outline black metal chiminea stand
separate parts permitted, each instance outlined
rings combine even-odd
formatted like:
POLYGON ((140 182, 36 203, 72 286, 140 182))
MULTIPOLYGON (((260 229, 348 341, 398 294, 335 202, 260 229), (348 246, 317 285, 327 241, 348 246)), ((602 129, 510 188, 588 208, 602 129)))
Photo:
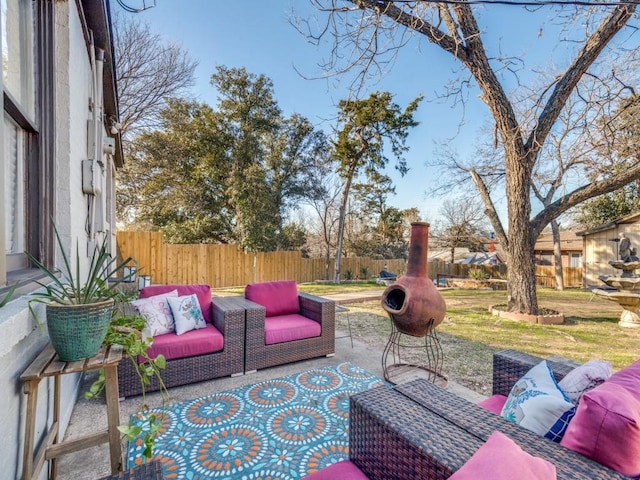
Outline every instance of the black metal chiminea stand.
POLYGON ((437 336, 436 329, 430 327, 427 334, 423 337, 417 337, 403 334, 396 327, 391 314, 390 314, 392 330, 382 355, 382 364, 384 379, 394 385, 418 378, 423 378, 442 387, 447 386, 447 378, 441 373, 444 360, 444 356, 441 344, 437 336))

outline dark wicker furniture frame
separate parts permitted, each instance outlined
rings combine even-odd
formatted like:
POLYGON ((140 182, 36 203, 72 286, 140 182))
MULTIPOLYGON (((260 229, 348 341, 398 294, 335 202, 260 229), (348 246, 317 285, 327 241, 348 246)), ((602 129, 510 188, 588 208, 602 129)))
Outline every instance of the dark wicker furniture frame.
MULTIPOLYGON (((236 297, 214 297, 212 301, 212 324, 224 335, 224 347, 222 351, 189 357, 170 360, 166 361, 166 368, 160 372, 164 383, 167 388, 243 373, 244 372, 245 312, 243 306, 237 301, 236 297)), ((118 380, 120 397, 124 397, 141 394, 142 388, 140 380, 134 369, 130 359, 126 358, 121 361, 118 367, 118 380)), ((149 385, 144 386, 147 393, 161 389, 158 380, 153 376, 149 385)))
POLYGON ((103 477, 98 480, 163 480, 162 465, 159 460, 154 460, 150 462, 131 469, 129 469, 114 475, 103 477))
POLYGON ((265 344, 265 307, 238 296, 246 311, 245 373, 269 367, 322 356, 327 356, 335 354, 335 301, 324 298, 299 292, 300 314, 321 324, 321 335, 316 337, 268 345, 265 344))
MULTIPOLYGON (((531 455, 542 457, 555 465, 558 479, 578 479, 591 480, 628 478, 560 445, 520 427, 421 378, 392 388, 380 387, 352 396, 350 400, 349 458, 372 480, 389 479, 445 479, 460 468, 487 439, 493 431, 498 430, 507 435, 531 455)), ((494 355, 494 392, 507 395, 516 380, 542 359, 509 349, 494 355)), ((570 362, 556 360, 549 362, 559 381, 574 365, 570 362)))

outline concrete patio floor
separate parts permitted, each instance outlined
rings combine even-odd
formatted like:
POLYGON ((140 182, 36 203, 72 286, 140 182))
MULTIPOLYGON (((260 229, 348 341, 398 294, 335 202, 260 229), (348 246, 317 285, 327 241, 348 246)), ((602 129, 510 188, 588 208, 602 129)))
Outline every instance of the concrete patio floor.
MULTIPOLYGON (((299 373, 312 368, 335 365, 349 361, 383 378, 381 351, 355 339, 352 346, 347 332, 336 331, 336 337, 348 336, 336 339, 336 354, 332 357, 323 357, 266 369, 249 374, 233 377, 227 377, 171 389, 169 403, 179 402, 283 376, 299 373)), ((60 457, 58 461, 58 480, 88 480, 97 479, 110 474, 108 443, 60 457)), ((94 431, 106 428, 106 407, 103 399, 88 401, 81 397, 76 403, 69 426, 65 435, 65 440, 70 440, 94 431)), ((126 423, 127 419, 140 408, 141 397, 124 398, 120 403, 120 415, 121 423, 126 423)), ((483 396, 462 386, 449 381, 447 389, 474 402, 482 400, 483 396)), ((161 401, 159 393, 147 394, 147 404, 152 407, 159 406, 161 401)), ((356 295, 335 299, 340 303, 353 303, 356 295)), ((87 375, 81 389, 83 393, 94 379, 87 375)), ((368 301, 371 295, 380 294, 373 292, 365 296, 368 301)), ((126 441, 123 441, 123 452, 126 452, 126 441)), ((366 298, 362 298, 354 301, 362 301, 366 298)))

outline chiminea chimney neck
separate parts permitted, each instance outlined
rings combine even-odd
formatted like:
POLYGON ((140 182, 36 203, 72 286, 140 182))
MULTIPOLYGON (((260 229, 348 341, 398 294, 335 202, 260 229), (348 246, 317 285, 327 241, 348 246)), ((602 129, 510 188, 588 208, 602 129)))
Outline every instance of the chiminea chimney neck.
POLYGON ((406 275, 416 277, 426 277, 428 273, 428 239, 429 223, 423 222, 411 222, 411 232, 406 275))

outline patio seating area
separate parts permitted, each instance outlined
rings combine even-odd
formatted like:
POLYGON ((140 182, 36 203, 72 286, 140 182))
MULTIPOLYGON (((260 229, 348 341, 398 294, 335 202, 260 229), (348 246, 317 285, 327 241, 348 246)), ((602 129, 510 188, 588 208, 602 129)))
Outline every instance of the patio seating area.
MULTIPOLYGON (((557 478, 576 479, 611 479, 627 477, 572 450, 506 420, 478 404, 486 404, 492 400, 451 382, 444 389, 420 378, 391 387, 380 387, 352 395, 350 401, 349 430, 349 469, 354 467, 370 479, 411 479, 415 478, 446 479, 463 467, 497 430, 533 457, 543 459, 556 467, 557 478)), ((298 361, 289 356, 276 356, 277 362, 254 369, 244 368, 245 375, 187 382, 170 389, 170 403, 181 402, 288 375, 296 374, 321 367, 332 367, 344 362, 352 362, 383 378, 382 352, 346 336, 335 340, 335 356, 319 356, 311 349, 298 361)), ((543 359, 512 350, 505 350, 494 355, 492 394, 507 397, 515 383, 543 359)), ((95 478, 109 475, 109 451, 106 445, 62 457, 58 463, 58 479, 95 478)), ((65 440, 73 440, 99 428, 103 417, 104 402, 80 399, 77 404, 65 440)), ((251 314, 263 333, 269 308, 239 297, 228 297, 229 305, 247 305, 247 320, 251 314)), ((580 364, 557 357, 551 357, 547 361, 558 382, 580 364)), ((140 408, 139 397, 123 399, 120 406, 121 422, 125 421, 140 408)), ((314 306, 303 307, 301 311, 312 309, 320 319, 329 304, 332 330, 335 312, 334 300, 326 299, 314 306)), ((150 393, 146 403, 151 407, 161 406, 160 393, 150 393)), ((300 301, 314 301, 313 296, 303 294, 300 301)), ((150 475, 156 475, 152 468, 146 468, 150 475)))
MULTIPOLYGON (((381 360, 383 352, 353 338, 353 348, 349 336, 335 340, 335 356, 315 358, 262 369, 252 373, 235 377, 228 376, 170 388, 170 402, 180 402, 217 392, 228 390, 274 378, 302 372, 313 368, 336 365, 348 361, 361 366, 380 377, 383 376, 381 360)), ((78 478, 92 478, 109 477, 110 471, 108 445, 104 444, 76 453, 63 456, 58 461, 58 480, 74 480, 78 478)), ((66 441, 83 436, 86 432, 106 428, 105 405, 103 401, 79 398, 75 407, 71 421, 65 436, 66 441)), ((131 397, 120 401, 120 418, 123 423, 140 408, 140 397, 131 397)), ((481 401, 485 397, 449 381, 448 390, 473 402, 481 401)), ((371 300, 372 292, 363 294, 337 294, 335 300, 341 303, 350 303, 365 300, 371 300)), ((152 407, 161 405, 161 397, 159 391, 147 394, 147 403, 152 407)), ((83 391, 90 385, 93 379, 91 375, 86 376, 82 389, 83 391)), ((337 338, 346 332, 336 331, 337 338)))
MULTIPOLYGON (((162 379, 167 388, 223 377, 243 374, 265 368, 335 353, 335 304, 333 300, 298 292, 294 281, 280 281, 259 283, 247 286, 247 296, 212 297, 209 285, 156 285, 143 288, 140 293, 140 300, 133 301, 133 305, 154 327, 162 330, 148 332, 154 336, 154 343, 148 352, 152 358, 162 353, 166 359, 166 367, 162 372, 162 379), (204 321, 202 325, 186 332, 168 331, 159 318, 164 315, 167 299, 166 295, 195 295, 201 307, 204 321)), ((142 394, 142 385, 131 361, 123 361, 118 368, 120 397, 142 394)), ((145 387, 145 392, 160 391, 158 379, 154 376, 145 387)), ((172 324, 172 318, 167 323, 172 324)))

